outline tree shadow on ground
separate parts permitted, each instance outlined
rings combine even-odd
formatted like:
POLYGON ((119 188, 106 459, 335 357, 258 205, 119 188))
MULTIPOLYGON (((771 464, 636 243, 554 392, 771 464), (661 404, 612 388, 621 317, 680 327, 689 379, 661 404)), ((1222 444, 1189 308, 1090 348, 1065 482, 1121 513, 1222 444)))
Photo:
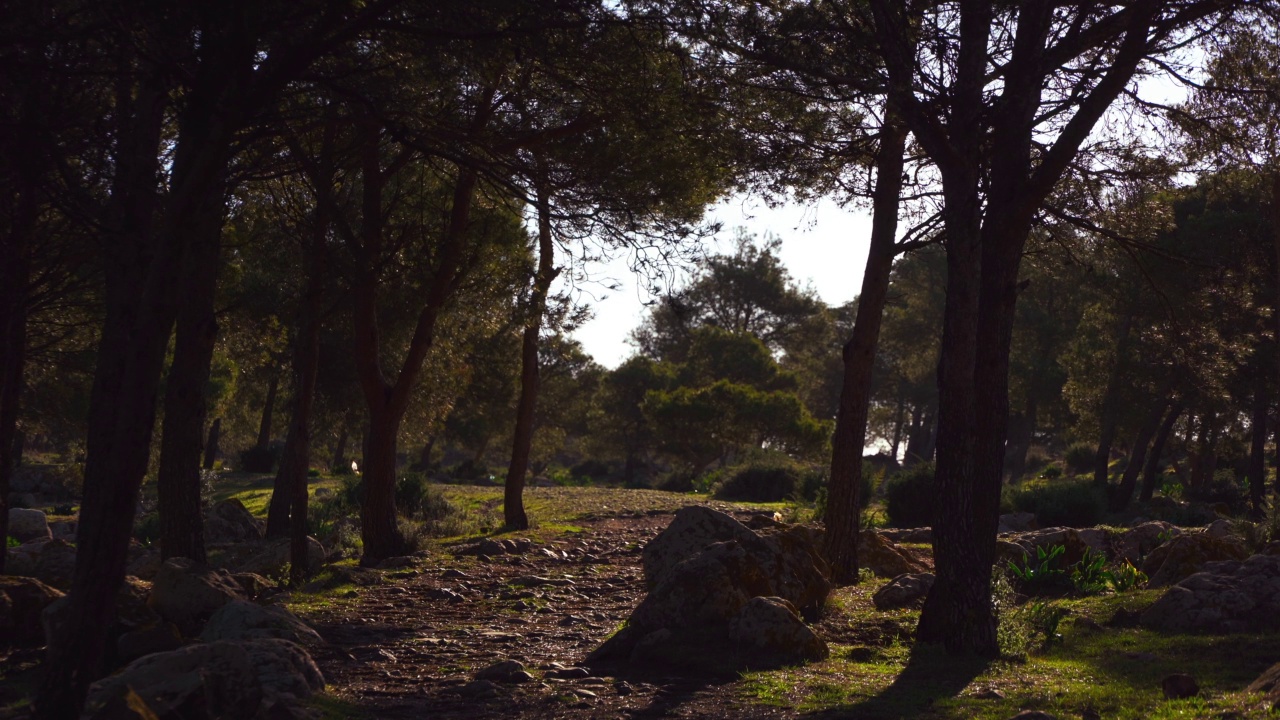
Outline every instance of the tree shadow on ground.
POLYGON ((989 666, 991 660, 972 656, 955 656, 947 654, 943 646, 918 644, 912 650, 907 664, 891 685, 875 695, 861 701, 805 716, 825 720, 841 718, 854 718, 870 720, 887 720, 899 718, 915 718, 927 713, 935 701, 955 697, 989 666))

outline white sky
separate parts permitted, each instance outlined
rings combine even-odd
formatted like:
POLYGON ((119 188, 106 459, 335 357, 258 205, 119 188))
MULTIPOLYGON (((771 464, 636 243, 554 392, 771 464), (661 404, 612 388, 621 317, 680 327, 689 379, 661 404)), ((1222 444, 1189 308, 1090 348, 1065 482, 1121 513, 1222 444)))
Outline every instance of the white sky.
MULTIPOLYGON (((780 259, 800 285, 810 285, 827 304, 836 305, 849 301, 858 293, 866 260, 870 230, 870 211, 841 207, 830 199, 811 204, 789 203, 772 210, 756 197, 734 197, 712 208, 707 219, 719 221, 724 228, 706 248, 708 254, 731 252, 738 226, 762 238, 767 233, 781 238, 780 259)), ((629 333, 638 326, 646 313, 645 302, 654 299, 645 288, 639 286, 624 257, 588 270, 592 278, 616 280, 623 286, 615 291, 607 291, 598 285, 585 284, 583 299, 593 307, 596 316, 573 334, 600 365, 612 368, 635 352, 627 340, 629 333), (590 295, 603 299, 592 301, 590 295)))

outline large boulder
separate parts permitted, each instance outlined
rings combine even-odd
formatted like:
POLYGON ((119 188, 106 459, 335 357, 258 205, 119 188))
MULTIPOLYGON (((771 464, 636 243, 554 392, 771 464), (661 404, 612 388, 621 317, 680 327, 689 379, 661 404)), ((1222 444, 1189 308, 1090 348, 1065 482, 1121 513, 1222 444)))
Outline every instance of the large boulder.
POLYGON ((149 604, 164 618, 175 624, 188 636, 197 634, 204 621, 220 608, 233 601, 246 599, 242 588, 229 573, 224 570, 210 568, 186 558, 173 558, 162 564, 153 581, 149 604))
POLYGON ((0 646, 28 644, 36 645, 43 644, 44 636, 41 615, 48 606, 63 596, 62 592, 34 578, 5 575, 0 575, 0 646))
POLYGON ((1232 538, 1220 538, 1201 533, 1187 533, 1175 537, 1151 551, 1143 561, 1141 569, 1149 578, 1148 586, 1154 588, 1172 585, 1202 570, 1209 563, 1221 561, 1242 561, 1249 555, 1242 542, 1232 538))
POLYGON ((911 606, 924 599, 935 582, 935 576, 931 573, 901 574, 879 590, 873 595, 872 600, 875 607, 882 611, 911 606))
POLYGON ((1266 670, 1245 689, 1250 693, 1264 694, 1269 701, 1280 702, 1280 662, 1271 666, 1266 670))
POLYGON ((726 672, 747 662, 762 666, 818 656, 804 633, 788 624, 771 600, 772 609, 764 607, 758 598, 777 598, 791 613, 815 617, 830 591, 829 570, 818 549, 817 534, 799 526, 779 526, 759 535, 726 515, 700 506, 679 511, 670 528, 650 544, 645 564, 654 586, 630 617, 627 627, 591 654, 592 661, 657 661, 695 666, 705 660, 726 672), (766 640, 745 642, 746 629, 757 627, 771 617, 778 628, 766 640), (685 548, 683 559, 672 554, 677 546, 685 548), (697 536, 707 543, 695 549, 697 536), (743 616, 744 608, 754 603, 755 608, 743 616), (777 651, 771 658, 769 647, 777 651))
POLYGON ((8 534, 21 542, 43 538, 47 539, 53 536, 44 511, 34 509, 12 508, 8 511, 9 521, 8 534))
POLYGON ((1136 526, 1122 533, 1115 541, 1115 550, 1116 558, 1126 560, 1136 566, 1141 565, 1148 554, 1172 538, 1183 534, 1182 530, 1176 526, 1162 521, 1149 521, 1136 526))
POLYGON ((1038 529, 1038 524, 1034 513, 1026 512, 1017 512, 1000 515, 997 533, 1009 533, 1024 532, 1038 529))
MULTIPOLYGON (((289 538, 279 538, 268 542, 265 546, 237 568, 237 573, 250 573, 270 577, 280 577, 291 562, 291 542, 289 538)), ((313 537, 307 537, 307 570, 310 575, 320 571, 326 555, 323 545, 313 537)))
POLYGON ((730 624, 729 639, 745 654, 747 662, 759 667, 772 667, 825 659, 829 656, 829 648, 801 619, 792 605, 782 598, 758 596, 748 600, 730 624))
POLYGON ((127 709, 141 701, 154 717, 164 720, 189 719, 288 717, 287 709, 324 687, 323 675, 303 648, 286 640, 263 639, 239 642, 224 641, 189 645, 173 651, 152 654, 136 660, 119 673, 92 684, 83 717, 99 720, 129 716, 127 709))
POLYGON ((206 624, 199 638, 207 643, 222 640, 245 640, 267 638, 277 638, 289 640, 308 647, 317 647, 324 642, 314 629, 307 625, 291 612, 281 606, 263 606, 239 600, 233 600, 215 611, 206 624))
POLYGON ((925 573, 930 570, 929 566, 903 548, 876 532, 864 532, 859 534, 858 551, 859 564, 863 567, 869 569, 878 576, 890 578, 905 574, 925 573))
POLYGON ((1065 549, 1060 562, 1068 566, 1081 561, 1087 553, 1099 551, 1090 544, 1077 528, 1053 527, 1034 531, 1007 536, 1003 538, 1018 545, 1027 552, 1029 558, 1037 558, 1039 549, 1048 552, 1055 546, 1061 546, 1065 549))
POLYGON ((228 499, 214 504, 207 512, 204 519, 204 538, 208 544, 227 544, 260 541, 263 537, 264 527, 262 521, 254 517, 238 499, 228 499))
POLYGON ((34 576, 47 584, 64 591, 69 590, 75 570, 76 547, 62 540, 50 540, 41 546, 35 560, 34 576))
POLYGON ((1206 563, 1201 571, 1191 575, 1171 587, 1141 614, 1139 622, 1146 627, 1168 631, 1224 634, 1280 631, 1280 555, 1255 555, 1244 561, 1223 561, 1206 563))

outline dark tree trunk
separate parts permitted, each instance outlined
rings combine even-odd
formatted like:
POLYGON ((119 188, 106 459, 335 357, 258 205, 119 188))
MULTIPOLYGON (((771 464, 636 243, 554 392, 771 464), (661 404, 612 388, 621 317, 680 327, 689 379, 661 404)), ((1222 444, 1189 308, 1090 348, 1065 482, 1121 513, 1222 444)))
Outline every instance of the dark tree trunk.
POLYGON ((874 207, 869 251, 853 331, 843 350, 844 371, 841 395, 832 444, 833 448, 825 518, 824 553, 831 566, 833 582, 842 586, 858 582, 859 568, 857 552, 859 524, 859 495, 869 402, 876 351, 894 258, 897 254, 895 242, 907 130, 891 112, 881 130, 873 203, 874 207))
POLYGON ((1014 429, 1010 440, 1007 458, 1007 474, 1012 482, 1022 478, 1026 473, 1027 456, 1036 430, 1038 409, 1036 400, 1032 390, 1028 389, 1025 409, 1022 414, 1013 419, 1011 423, 1014 429))
POLYGON ((361 509, 363 551, 362 563, 373 565, 384 559, 406 554, 409 546, 399 527, 394 497, 396 446, 400 418, 386 409, 370 417, 370 429, 362 466, 362 476, 364 487, 364 502, 361 509))
MULTIPOLYGON (((8 538, 9 509, 8 500, 13 472, 17 464, 19 408, 24 377, 27 325, 27 295, 30 279, 29 243, 35 228, 34 206, 29 213, 21 213, 9 236, 5 254, 4 268, 0 270, 0 538, 8 538)), ((7 551, 0 551, 0 574, 4 574, 7 551)))
POLYGON ((350 471, 350 464, 345 454, 349 436, 349 421, 344 418, 339 431, 339 436, 335 445, 333 456, 330 466, 330 471, 335 472, 350 471))
POLYGON ((1212 482, 1213 477, 1216 470, 1216 421, 1211 415, 1205 414, 1201 419, 1198 437, 1193 451, 1189 451, 1192 456, 1192 469, 1190 484, 1192 488, 1201 488, 1212 482))
POLYGON ((1139 475, 1144 467, 1149 444, 1158 431, 1162 419, 1166 414, 1167 405, 1161 404, 1155 407, 1142 424, 1134 440, 1127 464, 1119 484, 1110 491, 1109 503, 1111 512, 1121 512, 1128 506, 1137 487, 1139 475))
POLYGON ((209 471, 213 470, 219 453, 219 446, 221 427, 221 418, 215 418, 209 429, 208 438, 204 450, 203 469, 209 471))
POLYGON ((552 234, 550 199, 546 188, 538 188, 536 200, 538 219, 538 265, 530 298, 529 315, 523 332, 521 355, 521 388, 517 407, 512 454, 504 485, 504 523, 508 529, 526 530, 529 524, 523 503, 523 492, 534 431, 536 404, 539 387, 539 369, 538 348, 540 331, 550 286, 559 272, 554 266, 554 240, 552 234))
POLYGON ((1094 485, 1105 488, 1108 484, 1110 457, 1117 430, 1121 391, 1125 380, 1123 368, 1128 349, 1132 326, 1133 312, 1128 312, 1124 317, 1118 330, 1118 335, 1115 365, 1112 369, 1104 395, 1099 417, 1099 439, 1094 462, 1094 485))
POLYGON ((913 465, 920 462, 924 444, 923 433, 923 407, 919 404, 912 404, 907 436, 907 443, 904 458, 904 466, 913 465))
POLYGON ((1145 503, 1150 501, 1157 486, 1160 474, 1160 462, 1167 440, 1171 437, 1174 426, 1178 418, 1183 412, 1184 406, 1179 402, 1173 405, 1166 414, 1163 420, 1144 464, 1142 483, 1139 499, 1145 503))
POLYGON ((438 436, 436 432, 432 432, 425 441, 419 453, 417 467, 424 472, 430 468, 433 451, 438 436))
POLYGON ((1248 471, 1251 509, 1252 515, 1256 520, 1265 516, 1266 459, 1265 454, 1267 435, 1267 422, 1269 407, 1268 387, 1269 379, 1265 374, 1259 372, 1254 392, 1251 431, 1251 451, 1248 471))
POLYGON ((207 407, 206 393, 218 331, 214 306, 225 205, 223 183, 218 179, 199 203, 187 231, 190 244, 184 264, 181 283, 186 300, 178 314, 173 358, 166 385, 157 486, 161 552, 162 559, 186 557, 202 563, 206 561, 202 520, 200 467, 204 425, 207 407))
POLYGON ((891 446, 891 456, 895 462, 899 462, 899 457, 903 435, 905 416, 905 393, 900 384, 896 410, 895 415, 895 421, 892 441, 891 446))
POLYGON ((274 411, 279 383, 279 369, 273 367, 269 378, 266 397, 261 415, 255 448, 265 451, 270 446, 274 411))

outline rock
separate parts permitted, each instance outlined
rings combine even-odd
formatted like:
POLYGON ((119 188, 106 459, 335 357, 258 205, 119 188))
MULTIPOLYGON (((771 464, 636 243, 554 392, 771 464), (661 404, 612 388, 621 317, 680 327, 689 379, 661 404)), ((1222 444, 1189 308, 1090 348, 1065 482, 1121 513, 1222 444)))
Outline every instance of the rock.
POLYGON ((760 536, 728 515, 702 506, 691 506, 679 509, 670 525, 644 547, 642 557, 645 581, 648 587, 653 588, 664 574, 677 564, 696 554, 713 543, 727 541, 736 541, 753 544, 760 536))
POLYGON ((529 674, 525 671, 525 667, 521 662, 514 660, 505 660, 489 666, 476 673, 474 680, 485 680, 504 683, 525 681, 529 674))
POLYGON ((1025 547, 1009 540, 1001 539, 996 540, 996 558, 995 565, 1003 567, 1013 564, 1021 568, 1025 565, 1030 555, 1025 547))
POLYGON ((195 635, 202 623, 218 609, 235 600, 245 600, 245 594, 239 585, 226 570, 213 569, 186 558, 173 558, 163 563, 153 582, 149 604, 163 617, 176 624, 185 635, 195 635))
POLYGON ((35 568, 39 550, 47 540, 40 540, 30 542, 14 548, 7 548, 5 572, 11 575, 31 577, 35 575, 35 568))
POLYGON ((152 584, 133 576, 126 576, 116 597, 116 613, 117 621, 122 628, 131 629, 153 625, 160 620, 159 614, 149 605, 152 584))
POLYGON ((58 521, 49 524, 52 537, 70 542, 74 542, 78 524, 71 521, 58 521))
POLYGON ((335 493, 332 488, 317 488, 314 492, 314 497, 318 499, 324 499, 333 497, 335 493))
POLYGON ((44 609, 63 596, 62 592, 34 578, 8 575, 0 575, 0 646, 13 645, 39 645, 45 641, 41 617, 44 609))
POLYGON ((1151 551, 1142 564, 1141 570, 1149 577, 1148 586, 1154 588, 1172 585, 1200 571, 1207 563, 1227 560, 1242 561, 1249 555, 1243 544, 1237 540, 1217 538, 1203 533, 1190 533, 1175 537, 1151 551))
POLYGON ((1201 532, 1206 535, 1219 539, 1234 538, 1239 538, 1240 534, 1237 530, 1237 522, 1224 518, 1220 518, 1207 525, 1201 532))
POLYGON ((461 690, 462 695, 473 698, 482 699, 496 696, 499 691, 499 686, 492 681, 480 679, 482 680, 475 680, 465 685, 461 690))
POLYGON ((286 640, 267 639, 242 642, 223 641, 207 644, 193 644, 173 651, 152 654, 136 660, 119 673, 91 685, 84 718, 103 719, 126 716, 126 694, 133 692, 156 717, 165 720, 192 717, 225 718, 245 718, 266 717, 268 708, 286 708, 324 687, 323 677, 313 661, 301 647, 286 640))
POLYGON ((1280 663, 1271 666, 1249 685, 1246 691, 1252 693, 1260 693, 1265 695, 1270 700, 1275 701, 1280 700, 1280 663))
POLYGON ((916 528, 904 528, 900 529, 896 528, 882 529, 875 531, 880 535, 896 543, 928 544, 932 543, 932 531, 931 527, 920 527, 916 528))
POLYGON ((1024 532, 1038 529, 1038 525, 1034 513, 1024 512, 1016 512, 1014 513, 1004 514, 999 517, 998 533, 1009 533, 1024 532))
POLYGON ((69 590, 75 569, 76 547, 62 540, 50 540, 41 547, 35 561, 34 576, 47 584, 64 591, 69 590))
POLYGON ((1078 536, 1095 555, 1110 556, 1113 551, 1113 544, 1112 531, 1104 528, 1083 528, 1077 530, 1078 536))
POLYGON ((1280 556, 1255 555, 1243 562, 1227 561, 1207 563, 1202 572, 1194 574, 1169 588, 1165 594, 1141 613, 1140 622, 1144 627, 1179 632, 1219 633, 1271 632, 1280 631, 1280 556))
POLYGON ((485 538, 463 550, 460 554, 482 555, 492 557, 510 554, 522 554, 528 552, 532 547, 532 541, 525 539, 499 539, 485 538))
MULTIPOLYGON (((277 577, 283 574, 291 561, 291 540, 287 538, 278 538, 268 542, 262 549, 240 565, 237 569, 237 573, 251 573, 259 575, 277 577)), ((307 537, 307 572, 312 575, 320 571, 325 558, 325 548, 314 537, 307 537)))
POLYGON ((1024 710, 1009 718, 1009 720, 1056 720, 1055 716, 1041 711, 1031 710, 1024 710))
POLYGON ((252 515, 239 499, 229 499, 214 504, 205 515, 204 537, 207 544, 234 544, 259 541, 263 539, 264 523, 252 515))
POLYGON ((222 640, 247 640, 265 638, 276 638, 289 640, 306 647, 317 647, 324 644, 323 639, 310 627, 285 608, 278 606, 263 606, 235 599, 216 610, 209 619, 199 638, 206 643, 222 640))
POLYGON ((1070 566, 1082 560, 1087 552, 1094 550, 1075 528, 1054 527, 1010 536, 1006 538, 1022 547, 1028 552, 1029 559, 1037 558, 1038 550, 1042 548, 1047 552, 1053 547, 1059 545, 1064 546, 1064 552, 1061 558, 1064 566, 1070 566))
POLYGON ((931 573, 921 573, 900 575, 876 592, 872 599, 876 608, 881 611, 910 606, 924 599, 934 583, 936 577, 931 573))
POLYGON ((175 650, 182 646, 181 634, 176 626, 168 622, 160 622, 152 626, 128 631, 120 635, 116 644, 119 660, 125 664, 150 654, 175 650))
POLYGON ((265 577, 255 573, 240 572, 232 574, 232 578, 241 588, 249 599, 254 599, 264 594, 275 586, 273 583, 265 577))
POLYGON ((1116 558, 1127 560, 1136 566, 1140 566, 1147 555, 1153 550, 1173 537, 1183 534, 1181 528, 1162 521, 1149 521, 1134 527, 1124 532, 1116 539, 1115 546, 1116 558))
POLYGON ((875 532, 864 532, 859 534, 858 557, 861 566, 869 569, 877 575, 890 578, 905 574, 927 573, 930 568, 925 564, 914 557, 904 549, 875 532))
POLYGON ((1196 696, 1200 689, 1196 681, 1191 675, 1183 673, 1175 673, 1164 677, 1161 682, 1164 698, 1172 700, 1183 699, 1196 696))
POLYGON ((151 549, 140 553, 130 561, 127 570, 128 574, 144 580, 153 580, 160 569, 163 562, 161 554, 158 549, 151 549))
POLYGON ((749 648, 747 653, 753 664, 763 667, 777 667, 802 661, 822 660, 829 656, 829 651, 824 641, 815 634, 801 619, 793 606, 781 597, 757 597, 749 599, 729 626, 729 639, 740 648, 749 648))
POLYGON ((409 555, 395 556, 386 558, 377 563, 375 567, 378 569, 395 569, 412 568, 417 565, 417 559, 409 555))
POLYGON ((43 511, 39 510, 14 507, 9 510, 9 527, 8 534, 21 542, 42 538, 47 539, 53 537, 46 515, 43 511))

